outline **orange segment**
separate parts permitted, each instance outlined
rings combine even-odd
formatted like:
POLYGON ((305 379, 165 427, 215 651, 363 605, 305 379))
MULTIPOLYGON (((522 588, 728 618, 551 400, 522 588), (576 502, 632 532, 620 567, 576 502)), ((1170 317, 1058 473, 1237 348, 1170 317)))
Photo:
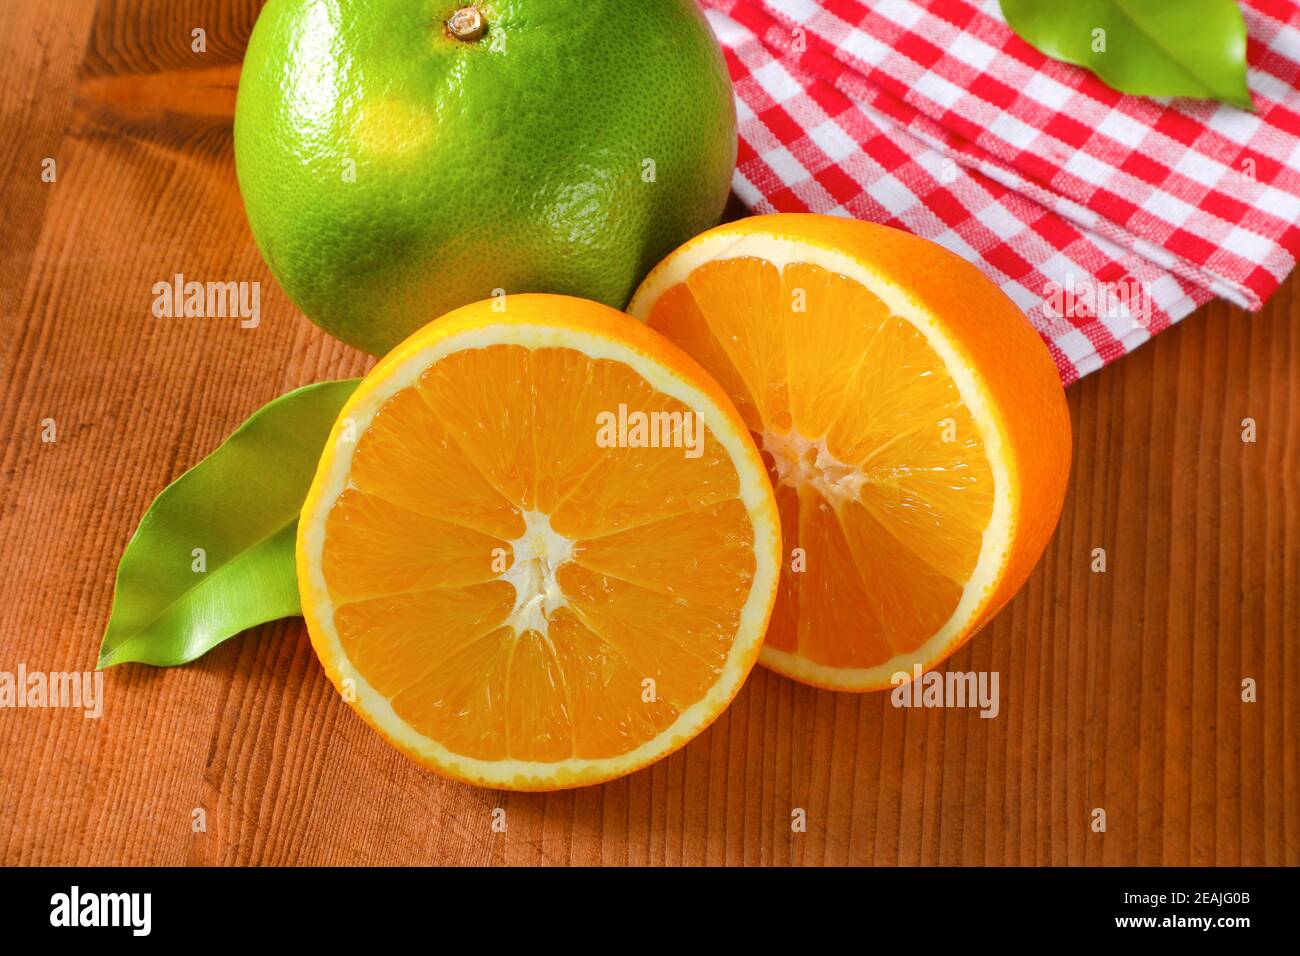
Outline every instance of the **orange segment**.
POLYGON ((526 790, 596 783, 635 769, 678 747, 708 724, 734 695, 758 655, 778 583, 779 528, 772 491, 745 424, 717 385, 670 343, 618 312, 590 303, 556 296, 513 296, 504 314, 487 302, 456 311, 414 336, 372 371, 343 410, 298 524, 300 590, 314 647, 335 683, 355 690, 354 707, 388 739, 431 768, 468 781, 526 790))
POLYGON ((532 356, 528 349, 506 346, 466 350, 447 356, 424 371, 412 391, 426 402, 433 418, 452 436, 476 478, 522 510, 533 509, 538 478, 533 430, 534 399, 531 393, 530 365, 532 356))
POLYGON ((579 542, 574 550, 574 562, 587 569, 612 576, 670 598, 736 610, 748 599, 755 567, 752 543, 754 535, 749 516, 743 504, 735 498, 659 521, 579 542))
POLYGON ((445 669, 450 661, 502 626, 513 605, 514 591, 505 582, 491 582, 459 589, 432 590, 342 604, 335 612, 334 623, 345 650, 378 691, 391 698, 425 678, 428 671, 445 669), (439 620, 445 639, 438 647, 436 655, 430 654, 423 632, 429 620, 439 620))
POLYGON ((574 615, 632 667, 633 671, 656 680, 658 698, 680 712, 714 683, 723 670, 733 634, 739 623, 739 612, 690 601, 682 597, 657 592, 614 577, 589 570, 578 564, 567 565, 558 574, 574 615))
POLYGON ((871 364, 873 345, 889 314, 882 301, 858 283, 809 263, 790 263, 782 271, 789 310, 786 317, 789 327, 788 378, 799 385, 791 390, 791 414, 801 434, 824 435, 836 419, 842 418, 855 384, 861 382, 871 364))
POLYGON ((885 227, 820 215, 757 216, 716 228, 676 250, 645 279, 628 311, 687 349, 712 372, 744 414, 773 482, 785 544, 781 584, 761 661, 776 670, 821 686, 858 691, 888 687, 900 674, 937 664, 974 633, 1023 583, 1055 525, 1069 471, 1069 421, 1058 378, 1047 350, 1014 305, 973 267, 929 242, 885 227))
POLYGON ((518 508, 485 481, 440 418, 429 415, 417 389, 407 389, 395 396, 380 409, 356 450, 352 464, 351 481, 358 489, 415 513, 454 523, 500 538, 514 538, 523 532, 523 522, 518 508), (432 491, 437 490, 437 512, 432 511, 432 491))
POLYGON ((664 292, 665 307, 661 310, 655 327, 708 369, 725 391, 749 427, 755 430, 761 430, 761 418, 747 385, 703 315, 691 291, 684 283, 664 292))
POLYGON ((791 574, 792 586, 797 590, 800 612, 797 618, 794 644, 798 653, 825 666, 844 668, 866 667, 892 657, 892 650, 885 639, 877 610, 872 604, 834 506, 809 486, 798 488, 800 507, 797 546, 804 551, 807 566, 803 571, 791 574))
POLYGON ((322 559, 327 577, 334 582, 333 595, 338 603, 438 587, 460 587, 493 579, 493 549, 508 548, 508 542, 465 527, 406 509, 355 488, 348 488, 337 498, 326 519, 327 537, 322 559))
POLYGON ((705 263, 686 278, 685 284, 716 340, 745 385, 747 396, 755 404, 763 421, 770 420, 788 412, 789 401, 786 392, 786 328, 781 274, 771 263, 758 259, 705 263))
POLYGON ((663 737, 681 717, 681 711, 657 694, 652 697, 646 693, 643 673, 612 644, 567 611, 561 611, 554 619, 554 645, 564 658, 566 674, 570 675, 569 693, 572 700, 573 750, 580 759, 597 763, 608 762, 625 766, 629 741, 651 741, 663 737), (628 707, 623 702, 630 699, 641 701, 641 706, 628 707))
MULTIPOLYGON (((445 748, 481 761, 500 761, 509 759, 511 752, 509 736, 511 717, 505 694, 508 682, 512 648, 517 637, 511 629, 502 626, 476 639, 448 648, 450 652, 432 667, 426 666, 427 659, 405 661, 405 666, 420 674, 414 681, 387 695, 394 718, 414 727, 436 724, 440 727, 439 741, 445 748), (462 719, 467 714, 474 714, 472 722, 462 719)), ((429 644, 429 617, 412 633, 421 644, 429 644)), ((353 659, 359 674, 369 674, 361 669, 364 657, 353 659)))

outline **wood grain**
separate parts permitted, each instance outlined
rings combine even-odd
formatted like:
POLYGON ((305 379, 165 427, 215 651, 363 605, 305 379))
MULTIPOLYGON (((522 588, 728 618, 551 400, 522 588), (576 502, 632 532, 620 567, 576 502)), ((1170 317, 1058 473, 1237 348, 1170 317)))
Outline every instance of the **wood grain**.
MULTIPOLYGON (((510 795, 455 785, 421 771, 377 738, 331 691, 298 620, 256 628, 186 668, 118 667, 105 674, 106 715, 95 721, 68 710, 0 710, 0 863, 345 864, 1300 864, 1300 667, 1295 640, 1300 632, 1300 279, 1294 279, 1255 317, 1217 303, 1069 391, 1075 434, 1073 483, 1057 535, 1025 591, 950 666, 1000 672, 1002 713, 895 710, 884 695, 858 697, 811 690, 759 670, 721 720, 683 751, 634 776, 605 786, 555 795, 510 795), (807 811, 807 833, 791 832, 791 809, 807 811), (1242 703, 1242 679, 1257 681, 1258 702, 1242 703), (1106 549, 1107 572, 1090 571, 1093 548, 1106 549), (1106 833, 1089 829, 1093 808, 1107 811, 1106 833), (1243 418, 1256 420, 1258 442, 1241 441, 1243 418), (506 833, 491 831, 493 808, 506 808, 506 833), (191 831, 195 807, 206 811, 207 832, 191 831)), ((302 383, 363 373, 371 361, 319 332, 290 306, 269 276, 249 237, 233 172, 230 119, 241 54, 258 7, 256 1, 6 0, 0 7, 0 475, 0 669, 90 670, 107 617, 116 560, 150 499, 264 401, 302 383), (263 318, 256 330, 222 319, 153 319, 151 285, 178 272, 199 280, 261 280, 263 318), (58 182, 41 182, 42 158, 57 159, 58 182), (208 31, 208 53, 190 50, 193 28, 208 31), (57 442, 40 442, 43 418, 56 420, 57 442)))

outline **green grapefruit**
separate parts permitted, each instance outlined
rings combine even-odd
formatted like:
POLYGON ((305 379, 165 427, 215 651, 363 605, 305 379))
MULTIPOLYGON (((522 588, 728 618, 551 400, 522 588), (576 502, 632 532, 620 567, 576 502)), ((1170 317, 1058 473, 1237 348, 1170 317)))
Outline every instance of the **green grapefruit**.
POLYGON ((484 0, 471 6, 437 0, 269 0, 252 31, 239 88, 234 134, 237 173, 254 239, 278 282, 306 315, 335 336, 374 354, 382 354, 432 318, 469 302, 517 291, 575 294, 621 308, 649 268, 675 247, 719 220, 726 200, 736 152, 734 103, 724 59, 693 0, 484 0))

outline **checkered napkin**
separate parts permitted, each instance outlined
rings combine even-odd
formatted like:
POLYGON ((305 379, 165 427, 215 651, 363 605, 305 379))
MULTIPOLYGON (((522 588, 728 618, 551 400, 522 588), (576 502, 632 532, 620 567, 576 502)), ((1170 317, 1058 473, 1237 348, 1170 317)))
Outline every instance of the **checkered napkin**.
POLYGON ((1293 268, 1300 245, 1300 8, 1289 0, 1244 0, 1250 84, 1257 113, 1190 100, 1155 100, 1117 94, 1085 70, 1051 60, 1011 33, 993 0, 699 0, 724 50, 736 86, 740 147, 734 190, 754 211, 824 211, 894 225, 937 241, 981 267, 1022 308, 1048 344, 1066 385, 1124 354, 1215 296, 1256 310, 1293 268))

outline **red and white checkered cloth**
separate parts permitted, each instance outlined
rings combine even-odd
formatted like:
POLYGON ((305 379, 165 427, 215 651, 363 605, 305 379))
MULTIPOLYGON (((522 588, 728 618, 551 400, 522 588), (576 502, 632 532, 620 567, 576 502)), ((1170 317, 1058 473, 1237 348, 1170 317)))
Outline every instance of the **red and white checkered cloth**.
POLYGON ((1024 311, 1047 342, 1066 385, 1124 354, 1215 296, 1256 310, 1294 267, 1300 242, 1300 8, 1289 0, 1244 0, 1250 84, 1257 113, 1190 100, 1156 100, 1118 94, 1083 69, 1053 61, 1012 34, 992 0, 699 0, 725 52, 736 87, 740 148, 733 189, 756 212, 815 210, 895 225, 941 243, 981 267, 1024 311), (1123 299, 1124 290, 1140 289, 1140 300, 1123 299))

